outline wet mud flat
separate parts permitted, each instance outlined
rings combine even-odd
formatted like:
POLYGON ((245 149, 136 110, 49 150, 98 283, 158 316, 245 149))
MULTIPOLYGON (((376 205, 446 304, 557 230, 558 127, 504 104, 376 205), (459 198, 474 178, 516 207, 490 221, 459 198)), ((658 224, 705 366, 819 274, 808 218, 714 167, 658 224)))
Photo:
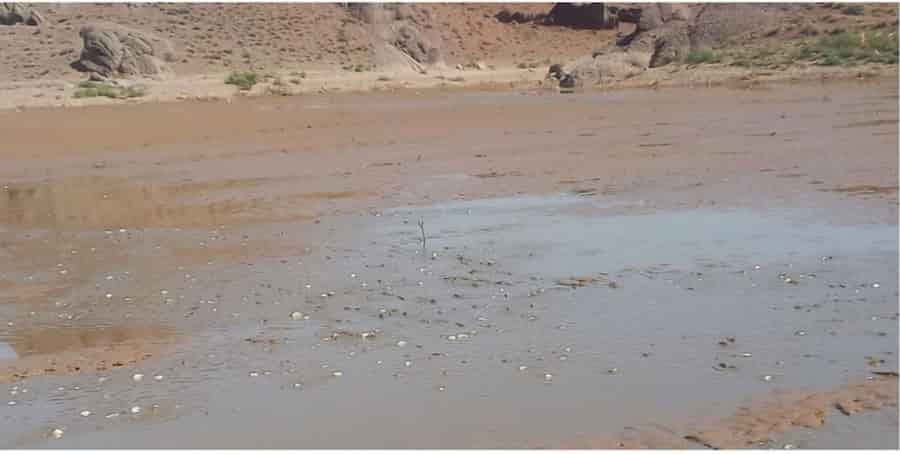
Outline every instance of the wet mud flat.
MULTIPOLYGON (((304 132, 321 151, 283 148, 293 137, 254 130, 232 137, 244 150, 197 143, 192 130, 137 150, 101 151, 88 145, 56 164, 57 146, 35 139, 44 158, 12 159, 4 187, 0 236, 4 246, 0 277, 0 378, 9 397, 0 410, 0 442, 7 447, 676 447, 827 447, 838 440, 851 447, 897 447, 897 324, 896 124, 872 119, 896 118, 896 87, 854 84, 833 95, 834 87, 777 87, 766 90, 704 93, 695 116, 670 120, 687 91, 600 94, 577 98, 490 94, 460 97, 311 99, 325 106, 300 122, 355 121, 415 110, 451 128, 444 132, 410 126, 388 144, 377 127, 355 131, 350 149, 330 132, 304 132), (545 126, 547 113, 590 115, 565 127, 545 126), (514 108, 515 123, 487 119, 494 111, 514 108), (481 128, 467 123, 481 114, 481 128)), ((261 127, 268 111, 304 111, 279 99, 250 101, 261 127)), ((148 105, 122 115, 147 115, 148 105)))

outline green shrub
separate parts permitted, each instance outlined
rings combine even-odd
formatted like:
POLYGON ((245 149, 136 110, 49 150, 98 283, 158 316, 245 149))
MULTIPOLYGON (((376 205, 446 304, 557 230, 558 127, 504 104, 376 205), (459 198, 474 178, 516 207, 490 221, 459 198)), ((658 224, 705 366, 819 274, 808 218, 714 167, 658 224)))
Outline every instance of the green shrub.
POLYGON ((237 86, 241 90, 250 90, 257 82, 257 74, 253 72, 240 72, 234 71, 226 78, 225 83, 237 86))
POLYGON ((838 66, 846 64, 846 60, 837 55, 831 54, 827 54, 818 64, 825 66, 838 66))
POLYGON ((718 61, 715 55, 711 50, 707 49, 693 49, 686 55, 685 60, 686 63, 691 64, 714 63, 718 61))

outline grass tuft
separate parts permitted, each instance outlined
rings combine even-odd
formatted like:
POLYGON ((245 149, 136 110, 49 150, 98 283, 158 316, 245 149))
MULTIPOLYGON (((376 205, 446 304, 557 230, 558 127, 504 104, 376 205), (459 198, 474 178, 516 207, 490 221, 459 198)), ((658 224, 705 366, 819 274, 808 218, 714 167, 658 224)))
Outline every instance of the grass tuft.
POLYGON ((690 64, 715 63, 719 61, 718 60, 717 56, 709 49, 694 49, 687 54, 685 58, 685 63, 690 64))
POLYGON ((144 96, 147 93, 144 87, 137 86, 121 87, 107 83, 90 81, 83 81, 78 84, 78 88, 74 94, 74 98, 82 98, 105 97, 116 99, 135 98, 144 96))
POLYGON ((804 46, 801 51, 801 55, 816 60, 817 64, 825 66, 848 65, 863 63, 875 63, 894 64, 898 63, 898 39, 896 34, 882 31, 868 32, 852 32, 844 31, 835 34, 823 36, 815 42, 804 46))

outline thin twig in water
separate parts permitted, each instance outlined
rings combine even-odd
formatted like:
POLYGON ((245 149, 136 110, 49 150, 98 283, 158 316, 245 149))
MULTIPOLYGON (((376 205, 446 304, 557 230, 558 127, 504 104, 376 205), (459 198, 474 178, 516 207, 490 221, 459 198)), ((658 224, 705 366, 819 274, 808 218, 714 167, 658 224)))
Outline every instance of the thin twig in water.
POLYGON ((418 221, 418 225, 420 229, 421 235, 421 240, 423 252, 424 253, 426 249, 426 236, 424 226, 424 221, 425 220, 421 219, 418 221))

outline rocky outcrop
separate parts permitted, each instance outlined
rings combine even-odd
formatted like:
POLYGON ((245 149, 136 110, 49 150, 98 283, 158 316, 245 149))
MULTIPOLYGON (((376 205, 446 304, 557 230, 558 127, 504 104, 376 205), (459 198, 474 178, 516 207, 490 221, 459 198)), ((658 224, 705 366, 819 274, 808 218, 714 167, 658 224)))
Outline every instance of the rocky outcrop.
POLYGON ((368 3, 347 4, 350 14, 365 24, 370 36, 373 60, 378 68, 407 68, 423 72, 427 66, 441 65, 443 60, 439 35, 428 30, 433 30, 433 18, 428 10, 421 10, 410 4, 368 3))
POLYGON ((0 25, 13 25, 21 23, 27 25, 35 26, 40 25, 43 21, 43 17, 35 10, 20 3, 0 3, 0 25))
POLYGON ((628 35, 620 37, 615 44, 596 52, 589 57, 583 57, 563 66, 561 74, 553 77, 560 80, 566 76, 574 78, 578 84, 603 82, 608 79, 619 80, 635 76, 648 69, 684 60, 692 50, 713 49, 724 45, 755 30, 766 28, 777 22, 784 8, 747 4, 702 4, 698 5, 672 4, 645 4, 626 8, 610 7, 610 12, 620 22, 635 23, 634 31, 628 35))
POLYGON ((96 73, 106 77, 163 76, 173 72, 168 64, 177 58, 174 49, 168 41, 150 34, 111 23, 87 25, 79 31, 84 46, 79 59, 73 66, 80 71, 96 73))
POLYGON ((406 54, 413 58, 417 62, 427 64, 436 64, 441 58, 440 51, 438 47, 432 44, 432 41, 421 32, 417 27, 408 24, 404 24, 397 27, 395 38, 393 44, 406 54))

